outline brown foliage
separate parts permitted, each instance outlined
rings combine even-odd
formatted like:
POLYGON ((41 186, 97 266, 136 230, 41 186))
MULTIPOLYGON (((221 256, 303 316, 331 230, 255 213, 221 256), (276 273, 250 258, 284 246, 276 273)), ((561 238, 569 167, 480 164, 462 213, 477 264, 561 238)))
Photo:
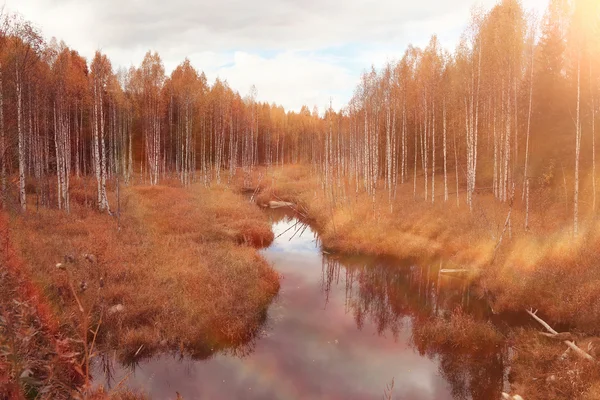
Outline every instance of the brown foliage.
POLYGON ((75 302, 69 290, 67 276, 54 266, 68 254, 75 259, 65 267, 78 287, 87 286, 79 295, 86 309, 93 308, 93 329, 102 317, 98 340, 103 345, 117 348, 122 358, 146 356, 165 346, 203 356, 220 349, 244 344, 253 337, 264 316, 264 311, 279 287, 277 275, 252 247, 237 245, 241 242, 264 245, 273 241, 273 235, 263 215, 241 197, 223 188, 206 189, 194 186, 190 189, 167 187, 137 187, 123 191, 121 230, 111 216, 92 212, 84 207, 74 207, 70 216, 54 210, 42 210, 36 215, 20 215, 14 220, 12 235, 27 263, 27 269, 36 279, 57 308, 59 316, 73 327, 71 334, 76 336, 78 320, 71 317, 75 302))
POLYGON ((526 399, 596 399, 599 393, 597 384, 600 380, 600 373, 597 367, 590 362, 572 354, 566 357, 561 357, 567 347, 560 342, 538 334, 534 331, 526 330, 517 330, 511 339, 514 344, 515 356, 511 363, 511 380, 517 382, 514 392, 518 393, 526 399))
MULTIPOLYGON (((322 182, 305 166, 287 166, 275 172, 257 198, 259 203, 279 198, 300 204, 316 222, 324 247, 347 253, 362 253, 426 259, 433 257, 442 259, 444 264, 472 270, 471 276, 496 312, 507 311, 518 312, 530 307, 538 309, 551 324, 560 323, 591 334, 600 333, 600 270, 597 265, 600 248, 600 233, 595 220, 590 218, 581 228, 577 238, 573 238, 571 210, 561 204, 562 188, 533 193, 531 203, 541 205, 530 210, 530 231, 524 231, 524 204, 516 200, 511 211, 511 228, 503 232, 509 206, 497 202, 491 193, 482 192, 476 196, 473 213, 465 206, 456 206, 454 193, 447 204, 441 199, 434 204, 413 197, 412 188, 399 187, 391 212, 386 193, 379 194, 376 201, 362 193, 356 194, 351 184, 344 180, 341 187, 323 189, 322 182)), ((422 334, 432 343, 454 348, 470 346, 474 331, 484 338, 490 331, 470 325, 467 319, 454 315, 450 322, 436 321, 427 323, 415 338, 422 334)), ((587 372, 577 372, 578 381, 572 384, 580 388, 578 396, 585 391, 592 394, 595 389, 587 389, 598 377, 587 372)), ((543 359, 538 362, 534 353, 524 350, 528 346, 521 346, 516 351, 527 351, 519 356, 533 370, 546 368, 543 359)), ((576 392, 560 388, 552 394, 562 398, 559 391, 576 392)), ((526 386, 529 381, 520 374, 519 382, 526 386)), ((544 346, 553 346, 554 350, 562 345, 555 343, 544 346)), ((558 398, 550 395, 534 398, 558 398)), ((438 186, 436 193, 444 193, 438 186)))
POLYGON ((418 348, 424 352, 424 347, 445 350, 450 349, 457 352, 468 352, 475 353, 483 351, 496 351, 496 348, 503 344, 504 338, 490 322, 475 321, 472 317, 460 311, 454 311, 447 320, 439 318, 435 318, 427 321, 421 325, 417 326, 413 333, 413 339, 418 348))
MULTIPOLYGON (((9 241, 1 245, 0 258, 0 399, 17 399, 34 397, 44 399, 63 399, 70 398, 72 389, 82 384, 83 378, 73 367, 79 358, 77 353, 73 350, 76 346, 57 331, 57 324, 42 296, 40 296, 31 280, 26 277, 18 258, 9 241)), ((0 215, 0 231, 8 232, 5 217, 0 215)))

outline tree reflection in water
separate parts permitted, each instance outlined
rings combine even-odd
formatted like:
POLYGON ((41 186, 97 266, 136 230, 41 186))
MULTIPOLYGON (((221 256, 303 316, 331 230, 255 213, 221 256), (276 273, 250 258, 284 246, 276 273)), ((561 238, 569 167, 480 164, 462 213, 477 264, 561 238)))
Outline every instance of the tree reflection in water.
POLYGON ((318 235, 286 210, 269 210, 278 237, 265 254, 283 276, 281 293, 264 316, 263 325, 236 343, 214 343, 185 351, 166 345, 151 359, 116 362, 107 355, 98 361, 94 372, 115 384, 130 375, 127 385, 142 388, 158 398, 172 395, 174 387, 186 398, 244 398, 253 399, 276 398, 371 398, 383 393, 386 384, 393 376, 396 381, 393 397, 417 399, 497 399, 506 381, 507 353, 502 339, 491 346, 483 339, 463 333, 461 344, 430 335, 427 327, 434 321, 446 337, 451 339, 457 331, 450 322, 458 309, 474 325, 494 318, 485 302, 473 295, 465 280, 439 273, 440 261, 415 260, 403 262, 389 258, 327 254, 321 251, 318 235))
POLYGON ((463 279, 438 273, 442 265, 438 262, 419 266, 390 259, 354 256, 324 255, 322 263, 323 289, 326 303, 333 285, 345 285, 346 311, 352 314, 359 330, 367 323, 375 324, 379 335, 391 335, 396 341, 402 329, 409 329, 413 338, 411 345, 418 353, 439 361, 439 371, 450 386, 452 396, 457 399, 482 399, 499 398, 505 382, 505 362, 507 355, 506 347, 473 342, 469 347, 459 347, 428 341, 427 335, 416 335, 426 322, 436 318, 447 320, 453 311, 459 309, 477 321, 485 322, 492 316, 485 302, 471 295, 470 286, 463 279))

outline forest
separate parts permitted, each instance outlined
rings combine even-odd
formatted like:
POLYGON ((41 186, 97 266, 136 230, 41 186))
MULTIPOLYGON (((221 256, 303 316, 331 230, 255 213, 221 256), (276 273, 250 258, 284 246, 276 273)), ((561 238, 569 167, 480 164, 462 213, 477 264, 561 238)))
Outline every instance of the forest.
MULTIPOLYGON (((116 66, 99 50, 90 61, 56 37, 47 41, 40 29, 17 14, 0 13, 0 227, 2 247, 0 288, 14 296, 0 296, 3 304, 15 298, 34 315, 44 337, 37 352, 48 351, 56 337, 78 337, 77 351, 64 349, 65 354, 84 354, 55 362, 41 380, 53 383, 37 397, 60 398, 60 385, 81 388, 82 398, 101 398, 106 394, 91 390, 88 381, 95 342, 123 351, 122 360, 171 347, 201 358, 221 349, 244 353, 279 287, 277 273, 254 251, 275 240, 266 219, 245 197, 249 192, 260 206, 289 205, 316 229, 326 251, 428 260, 442 259, 447 270, 463 272, 494 313, 530 313, 554 326, 585 338, 600 336, 600 287, 596 136, 600 106, 600 4, 593 0, 551 0, 543 16, 526 11, 518 0, 500 0, 490 11, 476 6, 455 50, 451 52, 433 35, 425 47, 409 46, 396 60, 364 71, 348 104, 341 109, 305 105, 298 113, 260 100, 256 86, 243 95, 219 77, 212 82, 186 58, 168 75, 159 54, 149 50, 139 66, 116 66), (97 271, 78 268, 57 275, 55 264, 103 264, 97 271), (132 293, 131 284, 158 287, 151 293, 132 293), (190 328, 199 317, 202 321, 202 340, 190 328), (127 314, 119 320, 116 307, 127 302, 127 314), (205 293, 193 306, 193 287, 205 293), (103 295, 86 288, 98 281, 103 295), (202 268, 198 269, 193 258, 201 257, 202 268), (161 265, 178 265, 162 273, 161 265), (174 315, 160 309, 165 303, 174 315)), ((568 347, 535 334, 539 324, 502 334, 515 346, 513 392, 526 398, 599 398, 600 384, 593 346, 583 349, 591 363, 576 357, 564 362, 551 357, 568 347)), ((19 381, 23 369, 8 361, 8 350, 0 354, 0 398, 19 398, 26 390, 19 381)), ((0 338, 23 324, 13 306, 5 306, 0 323, 0 338)), ((438 329, 481 329, 453 314, 438 329)), ((42 356, 26 349, 11 350, 22 358, 42 356)), ((135 393, 120 394, 116 398, 135 398, 135 393)))
POLYGON ((598 76, 593 67, 598 58, 597 15, 588 11, 593 3, 553 1, 542 19, 526 14, 518 2, 503 2, 488 13, 476 9, 454 55, 443 48, 434 35, 425 49, 410 46, 399 61, 389 63, 380 71, 365 71, 350 103, 340 111, 303 107, 300 112, 288 112, 276 105, 256 101, 257 89, 253 87, 245 98, 218 79, 210 86, 205 75, 185 60, 167 77, 159 54, 149 51, 139 67, 114 69, 106 56, 99 51, 89 63, 74 50, 53 38, 48 44, 34 26, 15 15, 3 17, 2 42, 2 117, 1 121, 2 189, 4 203, 13 203, 10 193, 16 192, 20 208, 26 210, 28 189, 36 193, 39 205, 69 210, 70 177, 94 176, 97 183, 97 208, 107 210, 106 183, 120 176, 124 185, 135 180, 153 185, 174 177, 183 183, 229 180, 239 168, 246 172, 257 166, 307 164, 319 171, 328 186, 340 176, 352 177, 357 189, 374 195, 381 183, 392 200, 399 184, 412 181, 414 198, 448 201, 451 190, 458 196, 464 186, 464 200, 471 208, 477 191, 491 191, 499 202, 505 202, 546 185, 560 186, 557 169, 568 175, 574 234, 578 229, 580 177, 593 187, 581 186, 583 192, 592 194, 591 204, 584 212, 595 210, 595 118, 598 107, 598 76), (435 192, 437 174, 444 183, 443 196, 435 192), (10 191, 9 179, 18 175, 17 191, 10 191), (422 187, 416 188, 418 177, 423 179, 422 187))

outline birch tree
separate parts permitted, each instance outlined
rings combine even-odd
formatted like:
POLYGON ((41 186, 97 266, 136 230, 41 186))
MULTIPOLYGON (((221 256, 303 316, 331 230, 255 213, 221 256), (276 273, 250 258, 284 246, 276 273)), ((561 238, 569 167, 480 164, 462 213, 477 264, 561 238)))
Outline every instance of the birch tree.
POLYGON ((12 57, 11 63, 16 95, 16 122, 17 128, 18 150, 19 201, 22 210, 25 211, 27 207, 26 190, 26 156, 27 152, 24 122, 24 94, 25 86, 29 79, 33 68, 39 57, 43 43, 41 36, 33 26, 28 22, 14 16, 11 22, 12 27, 9 38, 9 46, 12 57))
POLYGON ((106 189, 107 173, 107 150, 105 138, 105 122, 104 105, 105 91, 109 76, 112 72, 110 62, 106 56, 97 51, 91 65, 91 73, 93 97, 92 128, 92 133, 94 169, 96 177, 97 185, 98 207, 100 211, 106 211, 110 212, 106 189))

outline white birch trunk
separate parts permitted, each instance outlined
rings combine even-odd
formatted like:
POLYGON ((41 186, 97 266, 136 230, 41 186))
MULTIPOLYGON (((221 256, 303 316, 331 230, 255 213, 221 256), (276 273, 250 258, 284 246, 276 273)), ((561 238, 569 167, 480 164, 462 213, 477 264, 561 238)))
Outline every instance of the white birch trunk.
POLYGON ((579 183, 579 166, 580 156, 581 134, 580 109, 580 94, 581 90, 580 85, 580 60, 581 56, 579 54, 577 62, 577 94, 576 117, 576 144, 575 167, 575 176, 574 199, 574 230, 573 230, 575 237, 578 233, 578 205, 579 183))
POLYGON ((528 186, 528 175, 529 153, 530 129, 531 125, 532 107, 533 83, 533 66, 534 60, 533 53, 534 55, 533 48, 533 44, 532 46, 530 80, 529 95, 528 118, 527 122, 526 141, 525 157, 524 176, 524 185, 527 184, 528 186))
POLYGON ((436 151, 435 144, 435 100, 432 103, 432 120, 431 135, 432 141, 431 139, 432 153, 432 167, 431 188, 431 201, 433 205, 435 198, 435 149, 436 151))
POLYGON ((406 99, 404 99, 402 106, 402 174, 401 181, 403 184, 406 180, 408 174, 407 170, 408 164, 407 158, 407 154, 408 147, 406 141, 406 99))
POLYGON ((595 214, 596 208, 596 193, 597 195, 596 186, 596 166, 595 143, 595 102, 593 77, 592 68, 592 63, 590 60, 590 81, 591 103, 591 125, 592 147, 592 197, 593 195, 592 204, 592 210, 595 214))
POLYGON ((22 84, 17 64, 16 71, 16 81, 17 103, 17 120, 18 142, 19 179, 19 195, 21 210, 26 211, 26 187, 25 172, 26 166, 25 159, 26 155, 25 146, 25 141, 22 123, 22 84))
POLYGON ((443 149, 444 171, 444 202, 448 201, 448 194, 447 171, 447 131, 446 108, 446 104, 444 98, 443 109, 443 149))

